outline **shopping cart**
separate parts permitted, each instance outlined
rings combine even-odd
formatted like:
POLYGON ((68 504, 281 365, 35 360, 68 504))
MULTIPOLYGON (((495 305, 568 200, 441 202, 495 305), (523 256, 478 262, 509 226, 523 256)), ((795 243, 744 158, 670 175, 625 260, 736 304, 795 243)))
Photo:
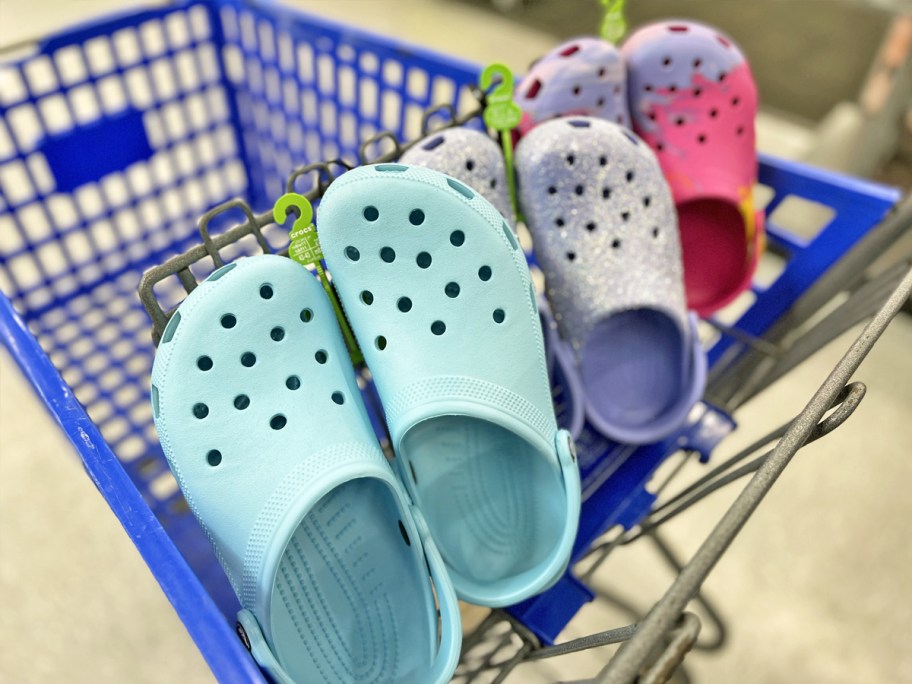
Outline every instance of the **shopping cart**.
MULTIPOLYGON (((227 682, 264 680, 233 630, 237 600, 170 474, 155 435, 148 396, 153 344, 179 302, 216 267, 246 255, 287 249, 287 231, 273 224, 269 206, 287 188, 317 200, 334 177, 351 165, 393 159, 425 130, 442 125, 479 125, 478 67, 261 1, 193 1, 108 17, 21 47, 0 68, 0 321, 1 338, 76 448, 92 478, 136 545, 217 677, 227 682)), ((579 445, 585 497, 574 568, 551 591, 506 611, 493 611, 466 639, 459 680, 502 679, 519 663, 612 643, 627 642, 604 677, 626 682, 647 665, 654 682, 669 676, 695 642, 700 622, 684 608, 735 533, 797 448, 841 425, 861 399, 863 388, 845 382, 912 288, 907 254, 870 279, 867 266, 911 224, 912 207, 890 211, 900 196, 892 189, 764 157, 759 191, 769 217, 769 253, 752 290, 704 330, 712 366, 707 396, 684 431, 663 443, 637 449, 608 442, 587 427, 579 445), (798 419, 660 504, 647 487, 657 468, 671 458, 709 458, 717 442, 735 427, 730 413, 844 330, 869 316, 895 292, 798 419), (644 537, 658 543, 679 573, 670 590, 644 621, 555 646, 555 639, 584 603, 597 598, 584 581, 611 552, 644 537), (658 526, 726 483, 759 470, 695 559, 683 569, 663 541, 658 526), (754 453, 775 443, 771 456, 754 453)), ((365 380, 365 396, 379 435, 384 435, 377 397, 365 380)))

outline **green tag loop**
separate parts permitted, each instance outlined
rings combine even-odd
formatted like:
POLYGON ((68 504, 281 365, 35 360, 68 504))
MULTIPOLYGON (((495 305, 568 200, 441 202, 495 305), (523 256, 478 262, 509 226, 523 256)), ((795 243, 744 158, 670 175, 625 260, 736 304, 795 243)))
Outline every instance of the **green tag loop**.
POLYGON ((600 35, 606 41, 616 44, 621 40, 627 31, 627 27, 624 12, 625 0, 599 0, 605 9, 605 14, 601 24, 600 35))
POLYGON ((508 186, 514 214, 518 217, 519 215, 515 184, 512 139, 511 131, 518 126, 522 117, 522 110, 513 100, 514 76, 508 67, 500 63, 492 63, 483 70, 479 84, 483 92, 493 88, 487 95, 483 118, 486 125, 500 133, 505 163, 508 186), (499 76, 500 80, 495 87, 494 80, 499 76))
POLYGON ((297 208, 297 216, 293 223, 290 233, 291 243, 289 247, 289 258, 304 266, 314 265, 319 279, 329 298, 340 326, 353 363, 357 365, 363 362, 363 357, 329 280, 322 266, 323 253, 313 221, 314 215, 313 207, 307 198, 297 193, 286 193, 277 200, 273 208, 273 218, 279 226, 285 223, 291 210, 297 208))

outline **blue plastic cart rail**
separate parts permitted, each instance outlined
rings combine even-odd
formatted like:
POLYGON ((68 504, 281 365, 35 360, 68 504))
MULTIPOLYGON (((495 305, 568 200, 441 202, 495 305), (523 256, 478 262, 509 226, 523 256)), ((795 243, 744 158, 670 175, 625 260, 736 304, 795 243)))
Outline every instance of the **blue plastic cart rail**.
MULTIPOLYGON (((232 629, 237 601, 199 527, 187 510, 164 460, 152 424, 148 395, 153 350, 147 318, 135 295, 141 272, 199 241, 194 222, 206 210, 237 195, 262 212, 280 193, 293 166, 341 157, 355 163, 360 141, 386 128, 403 140, 418 137, 423 110, 434 104, 457 105, 462 92, 480 73, 475 65, 268 3, 221 0, 188 2, 105 17, 39 41, 28 55, 0 62, 0 291, 0 337, 79 453, 87 471, 137 547, 220 681, 263 681, 232 629)), ((772 191, 770 241, 785 257, 784 269, 774 284, 754 290, 756 298, 736 326, 759 336, 831 265, 880 220, 898 198, 894 190, 763 157, 760 178, 772 191), (834 216, 811 241, 777 229, 775 210, 791 194, 830 208, 834 216)), ((582 440, 580 458, 586 496, 576 557, 609 527, 635 525, 654 503, 645 487, 658 465, 684 441, 706 455, 733 424, 723 412, 706 406, 706 413, 672 441, 639 449, 609 443, 590 430, 582 440)), ((592 593, 569 575, 551 591, 513 610, 543 641, 550 643, 592 593)), ((178 281, 162 287, 162 301, 176 303, 185 293, 178 281)), ((732 347, 722 336, 709 353, 715 363, 732 347)), ((255 244, 238 245, 234 257, 259 250, 255 244)))

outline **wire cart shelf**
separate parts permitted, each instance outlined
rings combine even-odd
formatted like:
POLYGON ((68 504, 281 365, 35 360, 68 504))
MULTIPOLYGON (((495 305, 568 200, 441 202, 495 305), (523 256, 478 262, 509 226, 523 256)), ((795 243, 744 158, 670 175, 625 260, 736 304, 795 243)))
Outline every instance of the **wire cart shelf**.
MULTIPOLYGON (((238 602, 169 472, 154 430, 148 396, 154 344, 179 302, 217 267, 246 255, 287 250, 287 232, 272 221, 271 202, 286 190, 300 191, 316 202, 336 175, 353 165, 393 160, 424 132, 448 125, 480 126, 477 66, 268 3, 249 0, 189 1, 97 20, 41 40, 0 63, 0 314, 0 337, 77 450, 88 473, 139 550, 219 681, 260 682, 264 678, 233 631, 238 602)), ((572 569, 550 590, 517 606, 489 613, 466 638, 456 682, 503 681, 518 664, 621 642, 621 649, 591 682, 686 680, 681 661, 691 648, 718 648, 724 643, 725 625, 700 591, 702 582, 798 449, 841 426, 863 398, 865 387, 849 378, 912 291, 912 255, 902 254, 872 278, 868 267, 912 225, 912 206, 893 189, 762 156, 758 199, 765 201, 769 231, 768 252, 752 289, 703 330, 711 367, 707 395, 680 432, 662 443, 636 448, 607 441, 587 425, 578 444, 584 503, 572 569), (732 413, 838 335, 869 318, 868 325, 800 415, 673 493, 671 476, 654 493, 646 487, 668 459, 709 461, 718 443, 736 427, 732 413), (585 603, 596 599, 624 605, 623 598, 596 594, 586 583, 611 552, 644 538, 654 544, 677 576, 643 620, 559 644, 558 636, 585 603), (694 556, 686 564, 677 558, 658 528, 706 496, 748 475, 748 483, 694 556), (714 625, 715 639, 698 641, 702 621, 686 609, 693 599, 714 625)), ((365 373, 364 394, 379 438, 385 435, 379 402, 365 373)), ((553 378, 559 419, 564 400, 560 377, 553 378)))

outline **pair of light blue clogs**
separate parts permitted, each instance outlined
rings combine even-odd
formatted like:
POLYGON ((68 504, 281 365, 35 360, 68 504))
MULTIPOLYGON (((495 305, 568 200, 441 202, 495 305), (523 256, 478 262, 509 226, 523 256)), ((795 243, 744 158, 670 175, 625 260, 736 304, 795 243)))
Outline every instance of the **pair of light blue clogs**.
POLYGON ((278 682, 446 682, 460 657, 461 627, 457 598, 488 606, 507 606, 548 588, 566 569, 579 518, 580 487, 571 438, 555 424, 535 290, 522 252, 510 227, 488 201, 455 179, 435 171, 396 163, 351 170, 334 182, 321 202, 317 224, 326 262, 383 403, 396 457, 392 466, 383 455, 371 427, 332 306, 314 275, 291 260, 275 256, 250 257, 219 269, 187 297, 166 328, 154 363, 152 397, 155 420, 164 451, 189 505, 208 534, 243 607, 238 617, 258 663, 278 682))

